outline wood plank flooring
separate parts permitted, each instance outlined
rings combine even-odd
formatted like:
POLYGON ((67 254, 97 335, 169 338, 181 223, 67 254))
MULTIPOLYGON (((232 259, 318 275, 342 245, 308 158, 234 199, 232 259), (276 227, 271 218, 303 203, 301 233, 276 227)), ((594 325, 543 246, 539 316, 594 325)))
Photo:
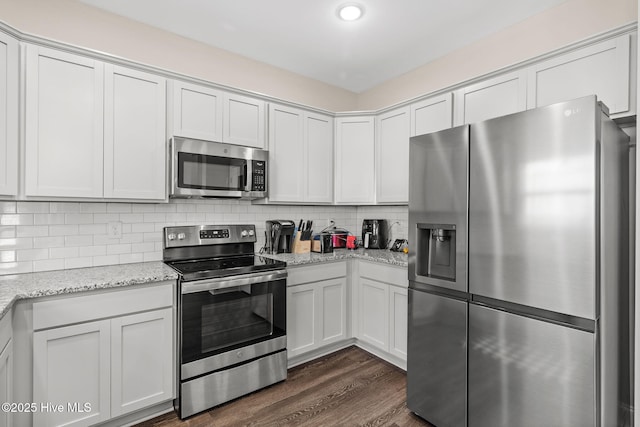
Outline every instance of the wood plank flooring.
POLYGON ((406 375, 404 371, 354 346, 289 370, 287 380, 192 417, 181 422, 173 412, 139 424, 135 427, 154 427, 247 426, 386 426, 433 427, 409 411, 406 406, 406 375))

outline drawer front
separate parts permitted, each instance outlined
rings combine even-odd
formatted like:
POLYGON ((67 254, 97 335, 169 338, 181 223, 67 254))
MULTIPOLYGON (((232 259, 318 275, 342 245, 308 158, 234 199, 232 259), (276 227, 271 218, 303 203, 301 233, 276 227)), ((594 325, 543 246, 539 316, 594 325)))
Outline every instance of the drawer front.
POLYGON ((407 269, 408 268, 371 262, 359 260, 359 273, 360 277, 368 278, 373 280, 387 283, 402 287, 408 287, 408 274, 407 269))

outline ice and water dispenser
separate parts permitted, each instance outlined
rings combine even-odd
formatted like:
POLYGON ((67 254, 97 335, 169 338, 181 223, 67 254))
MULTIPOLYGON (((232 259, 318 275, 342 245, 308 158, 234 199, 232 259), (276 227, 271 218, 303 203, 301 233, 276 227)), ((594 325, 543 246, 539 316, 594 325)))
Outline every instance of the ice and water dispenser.
POLYGON ((456 281, 456 226, 452 224, 417 224, 417 258, 423 261, 416 264, 416 275, 421 276, 453 281, 456 281))

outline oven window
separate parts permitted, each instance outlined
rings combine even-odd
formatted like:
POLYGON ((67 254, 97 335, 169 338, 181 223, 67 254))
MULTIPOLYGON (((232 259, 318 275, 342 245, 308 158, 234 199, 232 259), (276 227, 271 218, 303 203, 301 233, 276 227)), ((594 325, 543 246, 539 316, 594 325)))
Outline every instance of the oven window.
POLYGON ((185 294, 181 296, 182 363, 186 363, 270 339, 285 335, 286 324, 286 280, 278 280, 230 288, 185 294))
POLYGON ((185 188, 238 191, 244 189, 246 178, 246 160, 240 159, 202 155, 198 154, 178 152, 178 173, 179 186, 185 188))
POLYGON ((219 298, 210 304, 202 306, 201 311, 202 326, 201 337, 201 352, 206 353, 214 351, 230 346, 264 337, 270 336, 273 332, 273 298, 272 294, 251 295, 250 286, 218 294, 219 298))

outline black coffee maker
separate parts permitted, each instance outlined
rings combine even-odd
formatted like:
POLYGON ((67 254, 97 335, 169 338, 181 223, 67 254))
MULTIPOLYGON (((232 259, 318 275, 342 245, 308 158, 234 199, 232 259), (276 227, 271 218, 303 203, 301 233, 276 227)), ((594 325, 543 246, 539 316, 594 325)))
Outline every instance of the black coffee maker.
POLYGON ((386 249, 388 242, 388 230, 387 221, 382 219, 364 219, 362 226, 362 244, 365 249, 386 249))
POLYGON ((290 220, 266 220, 266 238, 265 245, 267 253, 275 254, 282 253, 291 253, 294 239, 295 223, 290 220))

